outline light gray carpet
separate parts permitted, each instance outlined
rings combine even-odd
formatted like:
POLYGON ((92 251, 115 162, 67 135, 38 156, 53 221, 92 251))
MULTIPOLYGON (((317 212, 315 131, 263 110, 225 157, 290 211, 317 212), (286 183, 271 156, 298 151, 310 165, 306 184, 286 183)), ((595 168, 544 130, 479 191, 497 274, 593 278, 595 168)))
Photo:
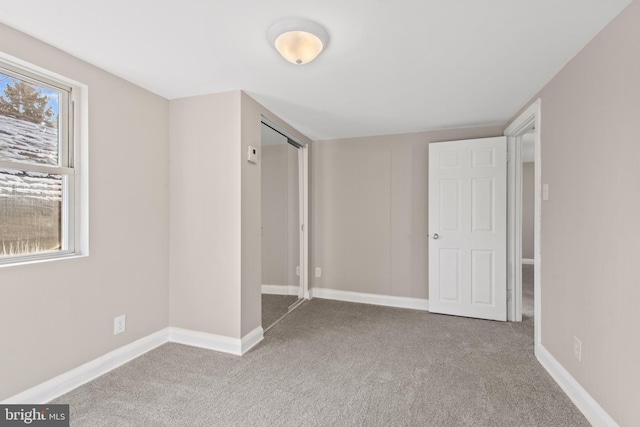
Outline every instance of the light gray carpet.
POLYGON ((314 299, 295 310, 266 334, 264 342, 242 357, 233 356, 176 344, 166 344, 58 399, 54 403, 70 403, 72 426, 453 426, 589 426, 587 422, 533 356, 533 322, 505 323, 446 316, 417 311, 314 299))
POLYGON ((296 296, 262 294, 262 325, 263 329, 267 329, 270 326, 277 320, 288 312, 288 307, 297 301, 298 297, 296 296))

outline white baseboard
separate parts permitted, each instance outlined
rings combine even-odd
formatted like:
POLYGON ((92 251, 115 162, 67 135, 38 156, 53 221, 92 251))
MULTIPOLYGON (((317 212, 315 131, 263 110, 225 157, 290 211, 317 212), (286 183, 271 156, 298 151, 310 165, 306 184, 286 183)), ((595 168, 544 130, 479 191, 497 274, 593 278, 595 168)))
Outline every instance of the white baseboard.
POLYGON ((264 339, 264 331, 261 325, 252 331, 241 339, 241 354, 245 354, 247 352, 259 343, 264 339))
POLYGON ((523 258, 521 261, 523 265, 534 265, 534 259, 527 259, 523 258))
POLYGON ((203 348, 236 355, 241 355, 260 342, 263 338, 263 331, 261 325, 241 339, 202 332, 173 327, 169 327, 169 341, 186 345, 203 348))
POLYGON ((295 296, 299 295, 300 290, 299 286, 275 285, 264 284, 260 286, 262 294, 279 295, 291 295, 295 296))
POLYGON ((244 354, 263 340, 263 328, 259 326, 241 339, 234 338, 177 328, 169 327, 117 349, 80 366, 0 402, 0 404, 44 404, 92 380, 97 378, 122 365, 167 342, 173 342, 238 355, 244 354))
POLYGON ((163 329, 106 354, 56 377, 0 402, 4 404, 29 404, 46 403, 130 361, 155 348, 167 342, 169 336, 168 329, 163 329))
POLYGON ((540 363, 547 371, 593 426, 619 427, 615 421, 589 394, 571 375, 551 354, 543 345, 537 345, 535 351, 536 357, 540 363))
POLYGON ((312 288, 310 291, 310 297, 315 298, 328 299, 342 301, 368 304, 392 307, 414 309, 419 310, 428 311, 428 300, 415 298, 363 293, 337 290, 322 288, 312 288))

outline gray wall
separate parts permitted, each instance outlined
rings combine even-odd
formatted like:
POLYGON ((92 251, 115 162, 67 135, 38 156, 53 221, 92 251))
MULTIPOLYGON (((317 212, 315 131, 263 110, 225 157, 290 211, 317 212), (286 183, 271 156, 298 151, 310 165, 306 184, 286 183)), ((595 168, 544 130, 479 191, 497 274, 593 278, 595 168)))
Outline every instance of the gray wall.
POLYGON ((324 141, 312 143, 311 164, 311 252, 310 257, 311 287, 405 297, 428 298, 427 242, 428 184, 428 146, 430 142, 497 136, 502 134, 502 127, 486 127, 324 141), (322 278, 316 278, 313 274, 315 267, 322 267, 322 278))
POLYGON ((170 310, 171 326, 232 337, 240 338, 241 251, 240 242, 241 229, 240 108, 240 91, 171 100, 170 138, 171 208, 170 284, 171 289, 170 310))
POLYGON ((640 334, 638 326, 637 304, 640 299, 640 277, 638 270, 640 227, 638 216, 640 209, 640 133, 638 129, 640 114, 640 2, 635 1, 582 50, 540 93, 542 101, 541 150, 542 183, 549 183, 549 200, 542 202, 541 246, 542 344, 621 426, 640 426, 640 411, 638 407, 638 385, 640 381, 640 334), (573 336, 582 340, 582 363, 573 357, 573 336))
POLYGON ((169 201, 168 134, 169 102, 164 99, 17 31, 0 24, 0 51, 89 85, 89 197, 90 257, 0 268, 0 401, 168 326, 169 268, 169 201), (113 336, 113 318, 122 314, 127 316, 127 332, 113 336))
POLYGON ((522 172, 522 259, 534 259, 534 214, 535 178, 534 174, 535 170, 535 163, 523 163, 522 172))

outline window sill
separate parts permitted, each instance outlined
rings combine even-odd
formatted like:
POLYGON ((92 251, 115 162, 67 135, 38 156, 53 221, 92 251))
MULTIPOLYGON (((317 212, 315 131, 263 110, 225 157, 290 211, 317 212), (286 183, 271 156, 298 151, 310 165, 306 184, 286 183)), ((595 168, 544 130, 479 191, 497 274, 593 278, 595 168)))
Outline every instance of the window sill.
POLYGON ((25 265, 39 263, 62 260, 80 258, 87 257, 88 253, 61 253, 57 254, 45 254, 21 257, 12 259, 0 260, 0 268, 25 265))

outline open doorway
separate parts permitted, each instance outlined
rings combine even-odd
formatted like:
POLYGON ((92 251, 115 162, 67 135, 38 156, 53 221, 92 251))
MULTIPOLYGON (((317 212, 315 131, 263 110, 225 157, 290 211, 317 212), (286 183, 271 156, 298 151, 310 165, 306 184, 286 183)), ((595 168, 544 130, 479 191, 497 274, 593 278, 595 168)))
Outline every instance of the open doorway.
POLYGON ((535 349, 539 348, 541 341, 541 273, 541 203, 542 197, 540 139, 541 121, 541 100, 537 99, 507 127, 504 133, 507 138, 509 156, 508 175, 509 186, 508 191, 508 321, 533 321, 535 349))

